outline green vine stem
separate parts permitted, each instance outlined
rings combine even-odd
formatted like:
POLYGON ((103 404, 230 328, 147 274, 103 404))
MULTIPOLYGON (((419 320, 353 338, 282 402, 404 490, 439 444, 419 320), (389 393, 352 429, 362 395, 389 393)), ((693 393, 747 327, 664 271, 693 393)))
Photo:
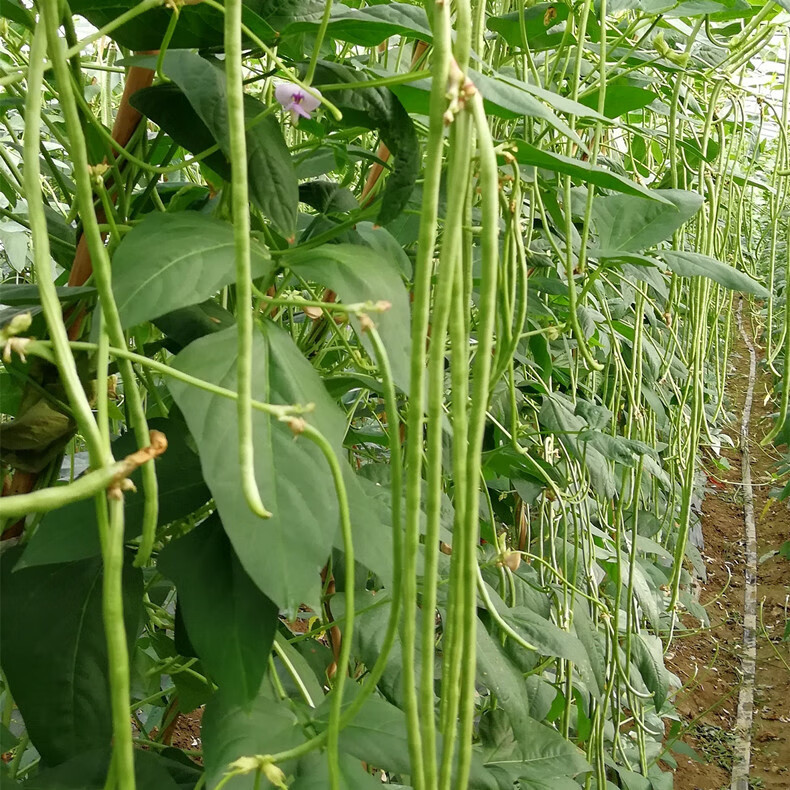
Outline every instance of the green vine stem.
POLYGON ((340 514, 340 523, 344 554, 345 568, 345 620, 341 645, 333 687, 327 731, 327 754, 330 778, 331 790, 340 790, 342 778, 339 761, 339 736, 342 726, 343 693, 345 688, 351 651, 355 613, 355 563, 350 513, 347 493, 339 460, 327 439, 316 429, 299 417, 288 417, 287 421, 296 436, 302 434, 316 445, 322 452, 331 470, 340 514))
MULTIPOLYGON (((90 250, 94 276, 106 330, 112 344, 119 347, 126 343, 112 289, 109 256, 101 237, 93 202, 92 176, 98 178, 98 174, 89 165, 85 138, 81 125, 70 71, 57 30, 57 3, 53 0, 46 0, 46 24, 51 60, 60 90, 60 100, 70 142, 69 150, 74 163, 74 177, 77 187, 77 200, 80 207, 84 233, 90 250)), ((151 556, 158 518, 158 488, 154 464, 146 464, 141 471, 145 500, 142 527, 143 538, 135 561, 138 566, 145 564, 151 556)), ((132 365, 124 360, 119 365, 134 434, 140 448, 148 446, 149 434, 145 412, 132 365)))
POLYGON ((236 267, 237 328, 237 381, 238 395, 237 408, 240 474, 245 499, 252 512, 264 520, 272 516, 263 504, 255 476, 252 418, 252 344, 254 325, 251 304, 252 300, 250 250, 250 228, 246 136, 244 118, 241 25, 242 0, 227 0, 225 7, 224 37, 226 60, 226 85, 230 154, 232 174, 231 193, 236 267))
POLYGON ((31 513, 45 513, 91 497, 114 487, 121 486, 124 479, 139 466, 163 450, 161 440, 157 439, 160 449, 147 448, 122 460, 113 462, 83 476, 66 486, 57 486, 40 489, 30 493, 0 498, 0 519, 18 518, 31 513))
POLYGON ((482 201, 482 274, 478 307, 477 346, 472 375, 472 397, 470 409, 465 513, 466 521, 464 533, 460 537, 465 546, 464 567, 462 573, 466 598, 464 602, 465 616, 464 648, 461 674, 460 739, 457 770, 454 781, 458 787, 466 787, 470 768, 474 715, 476 636, 477 621, 476 610, 477 545, 479 537, 478 498, 481 475, 481 454, 490 389, 489 379, 492 364, 499 255, 499 182, 495 149, 480 93, 476 91, 466 99, 470 102, 477 134, 480 172, 479 183, 482 201))
POLYGON ((406 520, 403 575, 403 617, 401 638, 403 647, 403 691, 407 720, 412 782, 416 790, 425 790, 424 767, 425 755, 422 741, 416 687, 415 651, 417 640, 415 617, 417 602, 417 560, 419 549, 419 517, 422 481, 424 415, 423 409, 426 393, 425 357, 431 302, 431 280, 438 219, 438 201, 442 169, 447 85, 450 73, 451 43, 450 5, 440 0, 426 0, 426 9, 433 25, 432 84, 431 88, 428 138, 426 146, 426 165, 417 253, 414 270, 409 406, 407 426, 406 473, 406 520))
POLYGON ((305 85, 309 86, 312 82, 321 52, 321 48, 331 16, 332 6, 332 0, 325 0, 323 13, 315 39, 312 45, 313 51, 304 80, 305 85))
POLYGON ((42 305, 60 377, 66 390, 74 418, 88 447, 91 462, 97 469, 106 461, 101 434, 92 415, 92 411, 78 374, 63 321, 61 308, 51 275, 49 239, 42 193, 39 151, 44 57, 46 49, 45 27, 39 24, 33 37, 30 54, 25 115, 25 131, 23 143, 25 188, 28 199, 28 216, 33 243, 33 262, 42 305))
POLYGON ((449 202, 446 215, 433 304, 428 369, 426 504, 426 520, 422 609, 420 696, 420 715, 426 760, 424 765, 426 790, 436 787, 435 670, 434 644, 435 640, 439 544, 442 486, 442 466, 446 341, 448 324, 453 306, 454 282, 462 276, 460 269, 462 228, 472 153, 470 119, 464 111, 456 119, 450 134, 451 155, 448 167, 449 202))

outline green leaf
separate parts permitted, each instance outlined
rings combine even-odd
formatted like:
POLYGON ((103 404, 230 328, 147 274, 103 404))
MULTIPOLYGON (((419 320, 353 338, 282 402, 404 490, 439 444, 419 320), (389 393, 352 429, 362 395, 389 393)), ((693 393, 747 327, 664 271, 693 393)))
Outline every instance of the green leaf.
POLYGON ((573 100, 563 95, 528 82, 521 81, 509 76, 498 74, 496 80, 528 93, 548 104, 554 110, 582 118, 599 121, 605 124, 610 123, 610 119, 598 113, 597 109, 591 108, 581 102, 573 100))
MULTIPOLYGON (((381 699, 371 695, 362 706, 360 711, 340 733, 340 750, 374 767, 400 774, 409 774, 411 770, 405 714, 400 709, 381 699)), ((484 769, 477 754, 473 754, 468 790, 496 790, 497 786, 493 779, 484 769)), ((319 732, 327 727, 330 697, 327 697, 317 712, 313 724, 319 732)), ((358 687, 351 687, 348 691, 348 701, 344 701, 343 708, 347 707, 358 692, 358 687)), ((441 749, 441 743, 437 743, 439 754, 441 749)))
MULTIPOLYGON (((241 757, 262 754, 271 754, 291 748, 306 740, 302 733, 296 716, 285 703, 279 702, 266 693, 261 693, 250 706, 241 706, 231 703, 220 689, 207 703, 202 721, 202 746, 208 787, 214 787, 228 769, 229 764, 241 757)), ((229 790, 251 790, 256 787, 254 774, 232 778, 225 786, 229 790)), ((285 763, 285 770, 289 770, 289 763, 285 763)))
MULTIPOLYGON (((39 289, 34 285, 15 284, 3 283, 0 287, 0 304, 14 306, 38 305, 41 301, 39 289)), ((92 297, 97 293, 94 287, 86 286, 76 287, 70 286, 68 287, 59 287, 55 289, 59 300, 64 304, 92 297)))
POLYGON ((5 724, 0 723, 0 753, 4 754, 9 751, 15 748, 19 741, 18 739, 5 724))
MULTIPOLYGON (((652 91, 637 86, 622 84, 616 85, 607 85, 604 101, 604 109, 603 114, 608 118, 617 118, 628 113, 641 109, 649 105, 659 97, 652 91)), ((599 103, 599 91, 595 90, 579 99, 580 103, 597 110, 599 103)))
MULTIPOLYGON (((659 608, 656 596, 638 560, 633 567, 633 584, 634 594, 637 600, 653 629, 658 633, 660 624, 659 619, 659 608)), ((626 560, 622 558, 620 570, 622 585, 626 587, 629 577, 629 568, 626 560)))
POLYGON ((515 738, 522 749, 529 746, 524 736, 528 736, 529 722, 530 700, 526 683, 521 671, 508 656, 499 641, 490 635, 483 623, 478 622, 476 631, 477 647, 477 674, 478 682, 485 686, 496 697, 497 703, 506 713, 512 726, 515 738))
MULTIPOLYGON (((211 496, 202 476, 199 459, 189 444, 189 435, 182 420, 174 418, 149 420, 149 427, 164 433, 168 440, 168 450, 155 460, 158 485, 159 512, 158 521, 159 526, 178 521, 201 507, 211 496)), ((83 559, 100 555, 101 550, 94 502, 90 498, 47 513, 43 518, 17 565, 19 569, 83 559)), ((142 490, 142 472, 138 468, 129 477, 138 490, 124 494, 125 531, 127 539, 134 539, 141 534, 144 501, 142 490)), ((139 449, 133 433, 127 432, 112 443, 113 457, 122 458, 139 449)))
POLYGON ((607 251, 619 251, 640 252, 665 240, 686 222, 696 215, 703 203, 703 198, 699 194, 682 190, 653 190, 654 194, 663 198, 666 202, 658 203, 624 195, 596 196, 593 201, 593 213, 598 233, 598 246, 607 251))
POLYGON ((596 627, 590 615, 587 602, 577 598, 573 613, 573 629, 577 637, 584 647, 592 671, 599 689, 605 688, 607 658, 605 637, 596 627))
MULTIPOLYGON (((470 70, 469 76, 483 95, 487 111, 504 118, 515 118, 524 116, 540 118, 546 121, 562 134, 584 146, 578 135, 562 120, 549 107, 533 95, 532 86, 513 79, 500 79, 470 70)), ((595 111, 595 116, 600 117, 595 111)))
MULTIPOLYGON (((296 439, 288 426, 258 411, 252 413, 256 476, 263 501, 274 517, 264 521, 253 514, 246 503, 239 478, 237 413, 236 402, 172 379, 167 384, 186 419, 199 450, 204 477, 214 497, 221 519, 240 561, 257 586, 280 607, 294 613, 302 602, 318 608, 321 572, 338 529, 338 506, 328 466, 318 448, 304 437, 296 439)), ((345 430, 344 417, 330 399, 316 373, 283 330, 268 323, 253 338, 253 396, 258 400, 284 404, 316 404, 306 418, 339 450, 345 430)), ((177 369, 208 382, 236 390, 237 335, 234 328, 197 339, 175 358, 177 369)))
MULTIPOLYGON (((110 766, 110 751, 95 749, 75 756, 55 768, 46 768, 21 785, 26 790, 101 790, 105 788, 110 766)), ((136 749, 134 755, 136 785, 141 788, 156 788, 156 790, 192 790, 202 772, 192 762, 189 767, 182 762, 150 751, 144 751, 136 749)), ((176 749, 167 749, 166 752, 179 753, 176 749)))
POLYGON ((579 436, 579 442, 588 443, 594 447, 607 459, 630 467, 634 466, 637 456, 648 455, 655 457, 655 451, 649 444, 619 436, 614 436, 600 431, 585 429, 579 436))
POLYGON ((299 188, 299 200, 314 208, 319 213, 325 214, 338 213, 346 213, 358 209, 360 205, 351 191, 332 182, 318 180, 300 183, 299 188))
POLYGON ((503 607, 499 612, 503 619, 507 622, 543 655, 564 658, 574 663, 592 693, 600 693, 585 647, 576 636, 560 628, 556 624, 525 607, 517 607, 509 609, 503 607))
POLYGON ((211 676, 232 704, 245 704, 256 697, 267 666, 277 624, 278 609, 254 584, 242 567, 224 531, 218 515, 214 514, 186 536, 170 543, 160 554, 157 565, 159 571, 175 582, 182 613, 190 640, 211 676))
MULTIPOLYGON (((324 790, 331 785, 329 778, 327 759, 325 754, 314 752, 301 759, 298 764, 294 781, 289 786, 290 790, 324 790)), ((344 753, 339 753, 338 758, 340 769, 340 790, 380 790, 384 786, 379 779, 369 774, 364 770, 362 762, 344 753)))
POLYGON ((420 169, 420 152, 418 139, 413 121, 393 92, 383 87, 364 87, 365 75, 342 64, 325 61, 319 61, 314 80, 316 87, 331 83, 343 83, 352 86, 346 89, 331 92, 332 102, 343 112, 343 126, 358 126, 377 131, 394 158, 394 165, 387 178, 377 219, 378 224, 385 225, 395 219, 405 208, 413 191, 420 169))
POLYGON ((212 682, 206 678, 202 678, 185 672, 177 672, 173 671, 172 678, 176 691, 178 710, 183 713, 188 713, 195 710, 206 703, 213 696, 214 690, 212 682))
POLYGON ((531 52, 554 48, 562 41, 564 32, 564 23, 568 18, 571 10, 563 3, 539 3, 521 13, 517 12, 487 19, 486 28, 499 33, 511 47, 523 49, 522 19, 527 44, 531 52), (556 32, 552 30, 560 24, 556 32))
POLYGON ((369 222, 359 222, 356 226, 356 231, 366 244, 374 250, 377 254, 388 258, 395 262, 401 275, 408 280, 412 278, 413 270, 411 261, 398 240, 386 229, 369 222))
POLYGON ((17 0, 0 0, 0 18, 9 20, 22 25, 32 32, 35 28, 35 20, 30 11, 17 0))
MULTIPOLYGON (((363 705, 360 711, 340 733, 340 749, 345 752, 378 768, 404 774, 410 773, 410 764, 405 714, 389 702, 371 696, 363 705)), ((329 702, 328 698, 317 712, 316 726, 320 730, 325 729, 328 721, 328 710, 329 702)))
MULTIPOLYGON (((216 141, 210 129, 202 120, 182 90, 175 83, 166 83, 139 90, 130 97, 130 105, 155 123, 183 148, 195 154, 203 151, 215 145, 216 141)), ((226 181, 230 181, 231 175, 230 161, 220 149, 201 160, 226 181)))
POLYGON ((273 660, 273 665, 286 693, 293 699, 302 698, 304 691, 310 697, 311 707, 316 707, 323 700, 324 690, 317 677, 326 677, 326 669, 333 658, 331 651, 328 647, 317 640, 305 640, 291 644, 279 631, 275 636, 274 642, 278 648, 273 660), (311 658, 325 650, 329 657, 326 664, 321 666, 320 671, 314 671, 314 666, 303 653, 311 658), (292 675, 293 670, 299 676, 300 688, 296 683, 292 675), (291 667, 285 667, 286 661, 291 667), (285 657, 280 657, 281 652, 285 657))
MULTIPOLYGON (((32 742, 47 764, 56 765, 85 750, 109 744, 112 735, 106 638, 103 623, 102 586, 103 564, 100 558, 11 572, 21 552, 16 548, 4 553, 0 561, 0 639, 2 643, 2 664, 11 692, 23 718, 32 742)), ((142 571, 128 564, 124 568, 122 592, 125 630, 129 645, 133 645, 142 611, 142 571)))
POLYGON ((521 781, 542 781, 574 776, 592 770, 579 749, 555 730, 527 716, 520 737, 521 748, 519 753, 508 759, 500 759, 485 762, 487 767, 499 767, 521 781))
POLYGON ((649 634, 641 633, 632 635, 632 650, 631 657, 639 672, 648 690, 653 693, 655 710, 659 713, 663 706, 667 696, 669 685, 669 674, 664 665, 662 644, 659 638, 649 634))
MULTIPOLYGON (((676 5, 677 0, 610 0, 607 4, 607 16, 623 10, 637 10, 647 15, 654 15, 665 12, 672 8, 676 5)), ((596 8, 599 8, 599 0, 596 4, 596 8)))
POLYGON ((481 717, 479 727, 479 736, 484 750, 483 754, 486 761, 495 761, 499 759, 509 759, 517 754, 518 748, 508 714, 501 708, 497 707, 486 711, 481 717))
MULTIPOLYGON (((328 36, 336 40, 345 41, 365 47, 375 47, 388 38, 394 36, 409 37, 428 42, 432 40, 430 25, 424 10, 421 6, 395 2, 371 6, 359 9, 340 4, 333 5, 329 22, 326 29, 328 36)), ((315 33, 318 29, 322 21, 318 18, 310 21, 297 21, 287 25, 281 34, 281 38, 306 32, 315 33)))
MULTIPOLYGON (((290 21, 303 15, 321 11, 322 5, 318 0, 244 0, 241 21, 261 38, 271 40, 274 36, 274 28, 282 28, 290 21)), ((170 45, 174 49, 219 47, 223 45, 223 12, 201 4, 184 6, 179 13, 179 22, 175 29, 170 45)), ((160 49, 172 14, 166 8, 156 8, 138 16, 111 32, 110 36, 122 46, 130 50, 147 51, 160 49)), ((70 5, 71 12, 85 17, 92 25, 99 28, 113 21, 123 13, 138 5, 137 0, 71 0, 70 5)))
MULTIPOLYGON (((503 118, 510 119, 525 117, 534 117, 543 119, 562 134, 584 147, 583 140, 553 110, 558 110, 604 121, 608 119, 583 105, 537 86, 499 75, 490 77, 470 69, 469 76, 482 95, 487 113, 503 118)), ((410 113, 429 115, 431 82, 425 78, 417 82, 392 86, 392 90, 410 113)), ((391 76, 391 72, 375 69, 379 76, 391 76)))
MULTIPOLYGON (((667 12, 667 16, 674 17, 692 17, 718 13, 727 10, 747 10, 751 9, 751 5, 743 0, 689 0, 686 2, 681 2, 672 9, 667 12)), ((781 4, 782 0, 776 0, 781 4)))
POLYGON ((538 456, 531 455, 517 451, 510 444, 489 451, 485 451, 482 455, 483 472, 485 479, 491 479, 495 477, 505 477, 515 480, 523 479, 539 481, 542 485, 546 485, 549 479, 560 485, 566 484, 563 477, 558 473, 557 469, 538 456))
MULTIPOLYGON (((17 193, 16 188, 2 170, 0 170, 0 194, 4 195, 8 201, 8 203, 11 207, 15 206, 17 199, 17 193)), ((0 5, 1 5, 4 0, 0 0, 0 5)))
POLYGON ((727 288, 745 293, 749 293, 764 298, 771 296, 767 289, 748 275, 726 264, 706 255, 691 252, 672 250, 660 251, 659 256, 669 269, 681 276, 704 276, 727 288))
MULTIPOLYGON (((112 262, 112 286, 123 326, 128 327, 137 325, 178 309, 203 302, 236 279, 233 229, 232 224, 193 212, 179 212, 174 214, 155 214, 149 216, 126 235, 116 250, 112 262)), ((252 277, 260 277, 270 273, 272 266, 267 249, 253 237, 251 244, 252 277)))
MULTIPOLYGON (((287 239, 295 234, 298 203, 298 186, 292 159, 278 122, 273 114, 259 118, 268 108, 250 95, 244 95, 245 119, 248 127, 246 137, 250 199, 287 239), (250 127, 253 118, 258 120, 250 127)), ((164 59, 164 72, 184 93, 195 111, 227 157, 231 157, 228 125, 224 74, 220 69, 195 53, 170 51, 164 59)))
POLYGON ((531 145, 525 141, 519 140, 508 146, 519 163, 568 175, 601 187, 626 194, 638 196, 663 203, 668 202, 657 191, 646 188, 616 173, 589 162, 543 150, 531 145))
MULTIPOLYGON (((350 244, 328 244, 287 256, 287 267, 302 277, 323 284, 336 292, 345 303, 388 301, 392 305, 388 310, 370 315, 380 334, 391 365, 395 382, 404 392, 408 392, 411 341, 409 297, 401 278, 398 261, 378 251, 378 255, 371 255, 370 247, 350 244)), ((358 318, 351 316, 351 322, 372 360, 376 359, 370 339, 360 328, 358 318)))
POLYGON ((211 299, 200 304, 178 309, 152 320, 152 322, 168 339, 167 348, 175 353, 200 337, 226 329, 235 324, 235 316, 211 299))

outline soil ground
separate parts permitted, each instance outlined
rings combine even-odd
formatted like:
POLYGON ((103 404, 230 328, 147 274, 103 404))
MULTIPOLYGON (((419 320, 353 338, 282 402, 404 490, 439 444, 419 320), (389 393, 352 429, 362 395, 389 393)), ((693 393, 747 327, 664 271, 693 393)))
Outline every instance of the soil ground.
MULTIPOLYGON (((680 713, 691 726, 685 740, 700 755, 701 763, 679 754, 674 790, 720 790, 730 787, 734 725, 737 710, 743 633, 744 575, 744 524, 740 450, 722 449, 722 455, 729 462, 730 470, 720 470, 710 457, 704 462, 709 481, 702 507, 702 523, 705 545, 703 553, 708 569, 708 580, 701 584, 700 600, 708 612, 712 628, 689 635, 676 637, 667 656, 669 667, 685 683, 674 701, 680 713)), ((750 427, 750 447, 758 546, 758 607, 762 604, 762 628, 758 609, 757 659, 750 787, 756 790, 788 790, 790 786, 790 668, 790 650, 783 637, 790 593, 790 562, 774 553, 790 536, 790 512, 786 502, 777 502, 769 497, 780 456, 773 447, 760 448, 760 441, 773 425, 772 378, 765 366, 761 348, 757 347, 758 365, 750 427)), ((748 382, 749 352, 739 337, 730 359, 728 406, 735 418, 725 431, 738 445, 741 416, 748 382)))

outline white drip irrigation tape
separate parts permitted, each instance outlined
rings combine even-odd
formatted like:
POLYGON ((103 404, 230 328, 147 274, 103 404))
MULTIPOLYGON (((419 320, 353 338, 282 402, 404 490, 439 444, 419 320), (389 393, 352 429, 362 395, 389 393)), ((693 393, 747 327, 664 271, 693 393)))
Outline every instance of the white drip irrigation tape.
POLYGON ((744 328, 742 316, 743 298, 738 305, 737 320, 740 334, 749 351, 749 376, 740 429, 740 444, 742 464, 742 476, 746 549, 744 600, 744 624, 743 647, 741 662, 741 678, 735 733, 736 738, 731 777, 731 790, 748 790, 751 758, 751 733, 753 717, 756 662, 757 592, 757 545, 749 447, 749 430, 756 372, 756 353, 753 343, 744 328))

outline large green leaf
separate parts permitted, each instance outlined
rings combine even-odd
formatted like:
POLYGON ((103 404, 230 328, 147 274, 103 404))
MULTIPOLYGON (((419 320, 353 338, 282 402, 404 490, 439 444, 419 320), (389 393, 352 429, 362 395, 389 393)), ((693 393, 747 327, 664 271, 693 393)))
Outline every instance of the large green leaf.
MULTIPOLYGON (((508 119, 532 117, 544 120, 562 134, 582 145, 581 138, 556 114, 555 110, 603 121, 608 119, 586 106, 534 85, 501 75, 489 76, 470 69, 469 76, 484 98, 485 109, 489 114, 508 119)), ((410 113, 429 114, 431 81, 424 79, 408 84, 393 85, 392 90, 410 113)), ((375 70, 381 76, 388 76, 389 72, 375 70)))
MULTIPOLYGON (((158 524, 162 526, 179 520, 192 513, 208 501, 211 495, 203 479, 198 457, 190 446, 188 433, 182 419, 171 418, 149 420, 149 427, 164 433, 168 440, 168 450, 155 460, 158 485, 158 524)), ((27 546, 16 568, 22 568, 73 561, 98 556, 101 552, 94 501, 89 499, 47 512, 27 546)), ((142 493, 141 470, 137 469, 129 477, 138 490, 124 494, 125 510, 125 530, 127 539, 134 539, 141 533, 144 502, 142 493)), ((127 432, 112 443, 113 457, 122 458, 138 449, 133 433, 127 432)))
POLYGON ((766 288, 746 274, 728 265, 709 256, 692 252, 672 250, 661 251, 660 256, 666 266, 678 275, 687 276, 704 276, 727 288, 765 298, 771 296, 766 288))
MULTIPOLYGON (((238 426, 236 402, 172 379, 167 385, 181 409, 198 446, 204 476, 213 495, 226 531, 242 564, 257 586, 280 607, 294 613, 302 602, 318 608, 321 568, 325 563, 338 528, 338 506, 327 462, 315 445, 303 437, 295 439, 290 427, 258 411, 252 415, 256 476, 263 501, 274 516, 265 521, 252 514, 243 495, 238 470, 238 426)), ((258 400, 284 404, 315 404, 306 418, 327 437, 333 446, 339 448, 346 428, 341 413, 330 399, 315 371, 299 352, 288 335, 271 323, 253 337, 253 395, 258 400)), ((235 391, 236 387, 237 334, 233 328, 196 340, 176 357, 174 366, 186 373, 235 391)))
MULTIPOLYGON (((184 5, 179 12, 179 19, 171 43, 172 48, 202 48, 223 46, 223 13, 203 4, 184 5)), ((321 11, 322 5, 318 0, 244 0, 242 21, 260 37, 270 39, 274 34, 273 27, 279 29, 292 20, 308 14, 321 11)), ((111 37, 121 45, 131 50, 144 51, 159 50, 171 16, 169 9, 156 8, 138 16, 111 32, 111 37)), ((83 16, 97 28, 106 25, 139 3, 135 0, 72 0, 69 5, 72 12, 83 16)))
MULTIPOLYGON (((2 664, 11 692, 23 718, 32 742, 47 764, 56 765, 85 750, 109 745, 112 734, 108 662, 102 603, 103 564, 99 557, 71 563, 11 571, 22 550, 16 548, 4 553, 0 562, 0 641, 2 645, 2 664)), ((128 643, 134 642, 142 609, 142 571, 128 563, 124 570, 122 591, 125 627, 128 643)))
MULTIPOLYGON (((41 304, 41 297, 38 287, 34 285, 2 283, 0 287, 0 305, 21 306, 37 304, 41 304)), ((64 304, 94 296, 96 292, 95 288, 88 286, 80 287, 59 287, 55 289, 59 300, 64 304)))
POLYGON ((31 31, 35 29, 35 21, 30 11, 18 0, 0 0, 0 17, 22 25, 31 31))
POLYGON ((316 87, 329 83, 350 84, 350 88, 331 92, 332 102, 343 112, 343 125, 359 126, 377 131, 394 158, 394 165, 387 178, 377 219, 379 224, 385 225, 396 218, 406 206, 414 188, 420 169, 420 150, 414 123, 394 93, 386 88, 378 87, 364 87, 365 75, 345 65, 327 61, 320 61, 315 76, 316 87))
MULTIPOLYGON (((374 767, 402 774, 411 774, 406 721, 406 717, 402 710, 379 698, 372 696, 364 702, 358 713, 340 733, 340 750, 374 767)), ((479 754, 473 753, 468 790, 496 790, 497 784, 483 767, 479 754)), ((330 701, 328 696, 317 712, 313 724, 319 732, 327 727, 330 701)), ((350 687, 348 691, 348 700, 344 702, 344 709, 358 693, 358 687, 350 687)), ((441 742, 437 746, 440 754, 441 742)))
POLYGON ((528 744, 522 739, 527 733, 529 722, 530 700, 526 683, 522 673, 514 662, 510 660, 500 642, 489 634, 482 622, 477 624, 477 678, 496 697, 497 703, 508 715, 517 742, 523 747, 528 744))
MULTIPOLYGON (((607 4, 607 14, 611 14, 625 10, 638 10, 645 14, 653 15, 663 13, 672 8, 676 5, 677 0, 610 0, 607 4)), ((596 2, 597 8, 600 2, 596 2)))
MULTIPOLYGON (((270 114, 258 119, 247 131, 246 138, 250 199, 287 239, 295 233, 298 204, 298 186, 292 159, 275 115, 270 114)), ((199 117, 227 157, 231 157, 227 114, 225 84, 225 76, 219 68, 195 53, 183 51, 172 51, 167 54, 164 63, 164 72, 183 92, 199 117)), ((248 124, 267 110, 266 105, 246 94, 244 100, 245 118, 248 124)))
MULTIPOLYGON (((607 86, 604 101, 604 107, 603 114, 608 118, 616 118, 647 106, 659 97, 652 91, 637 86, 624 84, 616 84, 607 86)), ((597 109, 599 102, 599 91, 595 90, 582 97, 579 101, 588 107, 597 109)))
POLYGON ((520 751, 507 759, 486 760, 486 766, 501 768, 519 780, 530 781, 542 781, 574 776, 592 770, 579 749, 555 730, 526 716, 519 735, 520 751))
POLYGON ((600 692, 584 644, 573 634, 565 631, 552 622, 525 607, 518 607, 507 609, 503 607, 499 612, 505 620, 543 655, 564 658, 574 663, 591 692, 600 692))
POLYGON ((519 163, 571 176, 585 182, 626 194, 646 198, 663 203, 668 202, 657 191, 649 189, 614 172, 584 160, 569 157, 538 148, 521 139, 508 146, 519 163))
POLYGON ((662 644, 658 637, 643 633, 632 635, 632 660, 638 669, 647 689, 653 693, 655 709, 658 713, 663 706, 667 696, 669 685, 669 674, 664 665, 662 644))
POLYGON ((679 17, 692 17, 718 13, 726 11, 751 10, 752 6, 744 0, 688 0, 685 2, 681 2, 672 9, 666 13, 668 16, 679 17))
POLYGON ((153 324, 166 335, 165 347, 172 353, 176 353, 193 341, 207 334, 215 333, 235 325, 235 316, 212 299, 207 301, 171 312, 152 320, 153 324))
MULTIPOLYGON (((242 757, 274 753, 292 748, 307 739, 302 735, 296 716, 285 703, 279 702, 267 693, 261 693, 250 706, 242 706, 232 703, 220 690, 207 703, 202 721, 202 740, 204 761, 207 777, 207 787, 214 788, 231 763, 242 757)), ((233 778, 224 786, 230 790, 252 790, 259 787, 272 787, 266 779, 257 784, 253 773, 233 778)), ((285 763, 285 770, 290 770, 290 763, 285 763)))
MULTIPOLYGON (((408 294, 401 278, 398 261, 389 256, 380 248, 375 257, 368 246, 345 244, 327 244, 315 249, 296 253, 287 257, 287 266, 301 276, 329 287, 346 303, 388 301, 392 306, 384 312, 370 314, 380 334, 388 355, 396 384, 404 391, 408 391, 410 356, 410 315, 408 294)), ((371 358, 376 359, 369 337, 360 328, 358 320, 352 317, 352 322, 371 358)))
POLYGON ((526 42, 530 50, 535 51, 549 49, 558 45, 563 38, 564 24, 571 11, 565 3, 539 3, 523 11, 489 18, 486 25, 489 29, 498 32, 513 48, 524 48, 524 33, 526 33, 526 42))
MULTIPOLYGON (((194 212, 179 212, 172 214, 157 214, 149 216, 126 235, 114 254, 112 264, 112 285, 122 324, 126 327, 137 325, 178 309, 202 302, 236 279, 233 231, 231 224, 194 212)), ((253 238, 251 242, 252 275, 259 278, 271 270, 272 265, 266 248, 253 238)))
MULTIPOLYGON (((195 153, 201 152, 215 145, 216 141, 210 129, 201 119, 182 90, 175 83, 164 83, 137 91, 130 98, 130 104, 136 109, 155 123, 177 143, 188 151, 195 153)), ((202 161, 225 180, 230 182, 231 174, 230 163, 226 155, 220 150, 205 157, 202 161)))
MULTIPOLYGON (((327 757, 322 753, 312 753, 300 760, 296 770, 294 782, 289 785, 290 790, 324 790, 331 785, 329 777, 327 757)), ((341 753, 338 760, 340 769, 340 779, 339 790, 380 790, 384 786, 378 778, 366 772, 361 761, 346 754, 341 753)))
MULTIPOLYGON (((396 2, 370 6, 358 9, 341 4, 333 5, 329 22, 326 29, 328 37, 366 47, 375 47, 391 36, 401 36, 414 38, 424 41, 432 41, 432 34, 429 22, 422 6, 396 2)), ((283 38, 305 32, 315 33, 322 22, 318 15, 315 19, 294 22, 285 27, 281 34, 283 38)))
POLYGON ((214 514, 186 536, 170 543, 159 556, 157 566, 160 572, 176 583, 178 598, 189 638, 212 678, 223 691, 230 702, 244 705, 256 697, 267 666, 277 624, 278 609, 255 585, 244 570, 229 541, 218 516, 214 514))
MULTIPOLYGON (((111 753, 109 749, 94 749, 75 756, 55 768, 46 768, 23 783, 24 790, 103 790, 106 786, 108 773, 110 768, 111 753)), ((195 764, 186 765, 180 760, 172 759, 154 752, 136 749, 134 753, 135 780, 138 788, 156 788, 156 790, 192 790, 202 773, 195 764)), ((167 751, 178 754, 177 750, 171 749, 167 751)))
POLYGON ((663 198, 666 203, 658 203, 626 195, 595 196, 593 203, 593 213, 598 234, 598 247, 607 251, 621 251, 640 252, 665 240, 698 212, 704 202, 702 196, 692 191, 668 190, 654 190, 654 194, 663 198))
POLYGON ((577 598, 573 613, 573 629, 577 637, 584 647, 592 670, 595 676, 598 688, 603 689, 605 684, 607 660, 606 655, 606 640, 604 634, 598 630, 590 615, 587 602, 577 598))

